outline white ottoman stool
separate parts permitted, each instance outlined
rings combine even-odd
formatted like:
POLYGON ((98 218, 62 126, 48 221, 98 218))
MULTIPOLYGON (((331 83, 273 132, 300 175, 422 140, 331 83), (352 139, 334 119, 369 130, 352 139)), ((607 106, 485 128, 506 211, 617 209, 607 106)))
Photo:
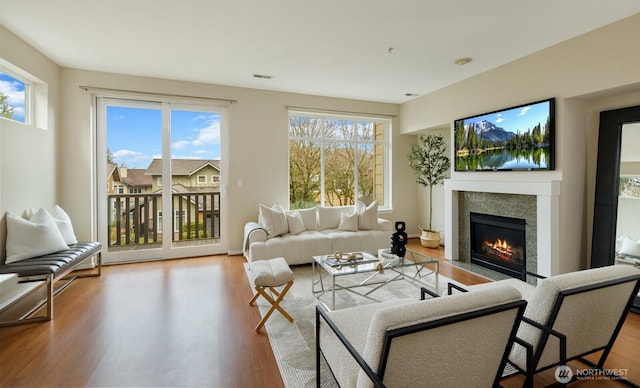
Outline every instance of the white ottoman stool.
POLYGON ((293 323, 293 319, 279 304, 282 300, 293 284, 293 273, 284 259, 281 257, 275 259, 256 261, 252 263, 250 269, 257 294, 255 294, 248 304, 252 306, 256 299, 261 295, 272 305, 271 307, 256 327, 258 333, 262 327, 276 308, 286 319, 293 323), (278 298, 274 300, 272 296, 265 292, 266 287, 278 298), (275 287, 285 286, 280 293, 275 287))

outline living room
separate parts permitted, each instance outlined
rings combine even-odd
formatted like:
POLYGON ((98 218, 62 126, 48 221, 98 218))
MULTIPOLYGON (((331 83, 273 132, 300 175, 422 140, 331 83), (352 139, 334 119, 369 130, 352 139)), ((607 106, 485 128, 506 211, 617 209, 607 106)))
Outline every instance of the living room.
MULTIPOLYGON (((288 161, 287 106, 311 107, 326 111, 372 112, 393 117, 391 174, 393 207, 380 212, 385 219, 406 221, 411 237, 420 234, 417 226, 426 224, 428 200, 424 190, 418 187, 406 160, 406 156, 417 135, 424 133, 443 134, 451 145, 451 125, 455 119, 552 97, 556 98, 556 170, 543 172, 451 173, 452 181, 522 183, 532 181, 559 184, 552 249, 553 263, 548 266, 547 276, 589 267, 591 249, 598 139, 599 111, 640 104, 640 52, 632 38, 640 35, 640 13, 626 18, 402 103, 377 102, 155 78, 150 68, 147 75, 120 74, 61 66, 18 37, 19 33, 0 26, 0 64, 14 66, 47 84, 46 106, 39 106, 40 120, 30 127, 0 119, 0 214, 10 211, 20 214, 27 208, 59 204, 68 212, 80 240, 94 240, 97 235, 96 187, 94 150, 93 95, 79 86, 235 100, 226 107, 230 129, 224 141, 226 159, 223 174, 227 190, 226 252, 238 255, 242 250, 242 230, 245 223, 256 219, 259 204, 288 203, 288 161)), ((444 186, 435 191, 434 227, 445 231, 446 219, 444 186)), ((4 241, 0 238, 0 252, 4 252, 4 241)), ((3 221, 0 234, 7 233, 3 221)))

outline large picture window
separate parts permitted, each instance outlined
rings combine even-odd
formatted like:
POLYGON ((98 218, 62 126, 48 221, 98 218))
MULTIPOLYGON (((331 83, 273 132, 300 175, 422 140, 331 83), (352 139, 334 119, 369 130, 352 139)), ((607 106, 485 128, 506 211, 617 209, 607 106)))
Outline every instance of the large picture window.
POLYGON ((289 112, 289 200, 291 209, 309 208, 317 205, 328 206, 353 205, 358 199, 368 205, 376 199, 381 208, 390 207, 388 191, 389 181, 388 174, 390 119, 336 116, 289 112))

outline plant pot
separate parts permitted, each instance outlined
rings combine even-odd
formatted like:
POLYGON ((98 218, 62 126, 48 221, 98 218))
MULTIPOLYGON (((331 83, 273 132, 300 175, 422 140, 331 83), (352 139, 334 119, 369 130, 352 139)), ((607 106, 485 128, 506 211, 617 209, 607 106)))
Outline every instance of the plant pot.
POLYGON ((420 238, 421 244, 424 247, 431 248, 435 248, 439 247, 441 239, 440 234, 440 232, 436 232, 423 230, 420 238))

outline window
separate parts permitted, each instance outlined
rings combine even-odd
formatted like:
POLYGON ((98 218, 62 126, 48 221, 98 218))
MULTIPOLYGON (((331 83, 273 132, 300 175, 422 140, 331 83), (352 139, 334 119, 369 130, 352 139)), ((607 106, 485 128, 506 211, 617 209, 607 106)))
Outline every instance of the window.
POLYGON ((200 184, 206 184, 206 176, 204 175, 198 175, 197 178, 197 183, 200 184))
POLYGON ((129 188, 129 193, 132 194, 141 194, 142 192, 141 188, 129 188))
POLYGON ((218 185, 220 182, 220 176, 218 175, 212 175, 211 178, 211 180, 214 185, 218 185))
POLYGON ((29 98, 28 99, 30 83, 10 74, 0 67, 0 117, 23 123, 28 124, 27 113, 29 98))
POLYGON ((358 199, 367 204, 377 200, 381 208, 390 208, 388 191, 389 183, 388 174, 390 119, 355 117, 345 117, 289 112, 289 200, 291 209, 309 208, 317 205, 332 206, 353 205, 358 199))

